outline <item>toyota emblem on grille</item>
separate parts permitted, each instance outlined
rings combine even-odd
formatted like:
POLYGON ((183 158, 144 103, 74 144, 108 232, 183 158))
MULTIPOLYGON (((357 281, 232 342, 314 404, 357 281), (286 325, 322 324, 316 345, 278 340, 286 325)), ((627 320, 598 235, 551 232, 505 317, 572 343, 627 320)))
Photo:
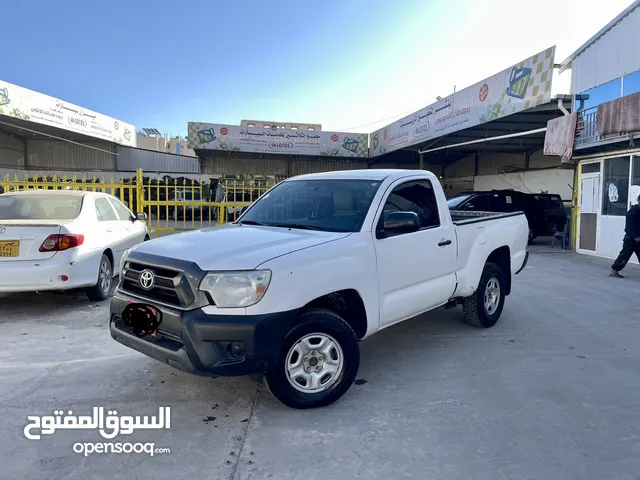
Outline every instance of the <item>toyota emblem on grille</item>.
POLYGON ((4 226, 0 226, 0 234, 4 234, 6 232, 6 228, 4 226))
POLYGON ((154 273, 150 270, 145 270, 141 272, 139 279, 139 283, 142 288, 146 290, 152 289, 155 283, 155 277, 154 273))

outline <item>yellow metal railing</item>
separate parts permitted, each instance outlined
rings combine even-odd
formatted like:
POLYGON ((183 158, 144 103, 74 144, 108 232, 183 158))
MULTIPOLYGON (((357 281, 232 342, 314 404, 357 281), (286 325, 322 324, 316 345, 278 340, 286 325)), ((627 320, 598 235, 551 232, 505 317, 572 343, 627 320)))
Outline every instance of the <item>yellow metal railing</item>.
POLYGON ((282 178, 269 179, 241 178, 222 178, 217 183, 186 179, 179 182, 169 179, 156 179, 144 177, 144 172, 139 168, 134 179, 120 180, 100 178, 54 177, 50 179, 26 176, 22 179, 15 175, 0 177, 0 193, 29 190, 76 190, 104 192, 115 196, 128 206, 134 213, 143 212, 147 214, 147 225, 151 231, 169 231, 198 229, 221 224, 236 220, 243 207, 251 204, 282 178))
POLYGON ((89 179, 85 177, 80 178, 63 176, 43 177, 30 177, 25 175, 22 179, 16 175, 12 175, 6 174, 0 178, 0 194, 18 191, 51 190, 77 190, 109 193, 124 202, 127 194, 131 195, 136 189, 135 185, 128 185, 122 182, 116 182, 114 178, 109 179, 93 177, 89 179))

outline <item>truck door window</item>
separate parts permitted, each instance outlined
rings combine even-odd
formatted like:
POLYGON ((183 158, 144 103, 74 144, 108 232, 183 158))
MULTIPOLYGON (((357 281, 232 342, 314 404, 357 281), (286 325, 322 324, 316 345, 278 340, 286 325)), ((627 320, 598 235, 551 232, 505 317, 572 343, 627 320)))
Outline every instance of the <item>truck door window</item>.
POLYGON ((421 223, 421 228, 430 228, 439 226, 440 222, 437 201, 431 182, 427 180, 422 180, 418 181, 413 181, 401 184, 394 189, 386 200, 381 218, 381 225, 388 214, 395 211, 410 211, 414 212, 419 216, 421 223))

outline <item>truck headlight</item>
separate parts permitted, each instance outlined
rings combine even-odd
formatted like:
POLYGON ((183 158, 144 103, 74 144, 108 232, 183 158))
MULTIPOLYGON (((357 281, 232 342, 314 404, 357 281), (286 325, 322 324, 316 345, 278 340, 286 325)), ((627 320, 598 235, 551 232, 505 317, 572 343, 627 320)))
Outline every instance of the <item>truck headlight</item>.
POLYGON ((271 270, 261 270, 259 271, 219 272, 207 274, 200 283, 199 290, 209 293, 217 307, 224 308, 239 308, 252 306, 260 301, 264 295, 269 285, 271 278, 271 270))

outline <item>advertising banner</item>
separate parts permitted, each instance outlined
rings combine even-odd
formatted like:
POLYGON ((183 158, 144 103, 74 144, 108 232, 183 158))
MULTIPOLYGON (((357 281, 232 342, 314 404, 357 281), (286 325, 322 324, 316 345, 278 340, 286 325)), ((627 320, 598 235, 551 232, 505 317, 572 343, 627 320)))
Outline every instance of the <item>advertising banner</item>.
POLYGON ((136 146, 135 126, 117 120, 43 94, 5 82, 0 81, 0 119, 2 115, 55 127, 132 147, 136 146))
POLYGON ((470 87, 464 89, 372 133, 371 138, 371 157, 378 156, 467 128, 481 124, 525 110, 550 101, 555 52, 554 46, 470 87))
POLYGON ((264 153, 349 157, 368 158, 368 134, 344 133, 322 131, 278 129, 189 122, 188 127, 188 138, 189 146, 194 149, 202 149, 264 153))

